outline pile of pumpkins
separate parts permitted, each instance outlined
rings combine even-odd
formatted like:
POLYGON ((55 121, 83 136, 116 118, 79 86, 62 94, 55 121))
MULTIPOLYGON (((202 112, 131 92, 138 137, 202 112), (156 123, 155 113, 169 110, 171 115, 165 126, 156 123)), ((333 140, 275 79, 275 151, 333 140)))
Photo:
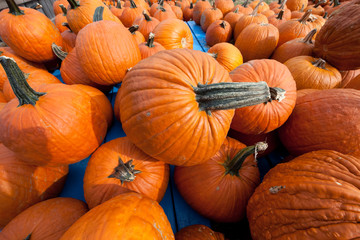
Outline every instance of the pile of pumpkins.
POLYGON ((360 65, 360 0, 342 2, 291 0, 267 3, 260 0, 235 6, 231 0, 216 0, 212 5, 206 1, 144 1, 58 0, 54 2, 55 24, 37 10, 17 6, 14 0, 6 0, 9 8, 0 12, 0 36, 7 46, 0 48, 0 186, 0 239, 225 239, 224 235, 201 225, 189 226, 174 234, 160 203, 169 182, 169 165, 175 165, 174 180, 183 198, 200 214, 216 222, 236 222, 248 217, 252 239, 354 239, 360 237, 360 65), (77 199, 57 197, 62 190, 68 173, 68 166, 91 155, 84 177, 85 203, 77 199), (289 161, 277 165, 268 172, 261 184, 256 158, 279 147, 280 141, 290 153, 289 161), (206 40, 211 47, 207 53, 193 50, 192 32, 185 22, 193 19, 206 33, 206 40), (113 113, 127 135, 101 145, 113 120, 113 113), (120 87, 113 107, 105 95, 120 82, 120 87), (48 71, 59 67, 64 85, 48 71))

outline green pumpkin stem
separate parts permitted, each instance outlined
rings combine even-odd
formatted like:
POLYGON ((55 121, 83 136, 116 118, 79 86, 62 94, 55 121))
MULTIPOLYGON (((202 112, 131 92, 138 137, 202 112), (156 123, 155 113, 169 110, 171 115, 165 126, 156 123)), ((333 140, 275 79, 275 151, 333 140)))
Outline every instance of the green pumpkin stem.
POLYGON ((31 234, 32 236, 31 232, 24 240, 30 240, 31 238, 31 234))
POLYGON ((62 23, 62 26, 64 26, 69 29, 70 32, 73 32, 70 27, 68 23, 66 22, 62 23))
POLYGON ((102 21, 103 19, 103 15, 104 7, 102 6, 100 6, 96 8, 95 11, 93 18, 93 22, 95 22, 102 21))
POLYGON ((208 115, 211 115, 211 110, 220 110, 233 109, 265 103, 275 100, 280 101, 285 98, 286 91, 282 89, 278 88, 270 88, 265 81, 260 82, 228 82, 209 84, 198 84, 197 87, 193 87, 199 107, 200 111, 206 111, 208 115))
POLYGON ((316 27, 315 29, 311 30, 304 38, 302 41, 305 43, 312 44, 313 44, 312 38, 313 38, 317 31, 316 27))
POLYGON ((17 16, 18 15, 24 15, 24 11, 20 10, 20 9, 17 5, 14 0, 5 0, 9 8, 9 13, 10 13, 17 16))
POLYGON ((151 17, 146 13, 146 10, 144 10, 143 13, 143 15, 146 21, 152 21, 151 17))
POLYGON ((57 46, 54 42, 52 45, 52 49, 54 53, 59 59, 63 61, 65 59, 68 54, 68 53, 61 50, 63 49, 59 46, 57 46))
POLYGON ((257 153, 266 150, 268 146, 267 143, 263 142, 259 142, 254 145, 246 147, 240 150, 232 159, 228 158, 228 159, 224 164, 224 166, 226 170, 225 174, 229 174, 233 176, 239 176, 239 170, 241 169, 242 165, 246 159, 248 157, 253 154, 255 154, 255 158, 257 157, 257 153))
POLYGON ((206 53, 215 59, 217 59, 218 55, 218 53, 210 53, 208 52, 206 53))
POLYGON ((325 65, 326 63, 326 61, 321 58, 319 58, 319 59, 313 62, 312 61, 313 66, 323 69, 326 69, 325 65))
POLYGON ((220 25, 224 30, 226 27, 226 22, 224 21, 223 20, 220 24, 220 25))
POLYGON ((284 12, 283 8, 278 14, 278 17, 277 15, 276 19, 281 20, 282 20, 284 12))
POLYGON ((131 4, 130 8, 137 8, 137 7, 136 3, 132 0, 130 0, 130 4, 131 4))
POLYGON ((303 12, 305 8, 305 5, 303 3, 302 6, 300 10, 300 12, 303 12))
POLYGON ((133 25, 127 30, 129 30, 131 34, 135 34, 135 32, 139 29, 139 25, 133 25))
POLYGON ((149 35, 149 37, 146 45, 150 48, 153 48, 154 46, 154 35, 155 37, 154 33, 150 32, 149 35))
POLYGON ((44 95, 47 93, 40 93, 35 91, 31 88, 27 82, 23 72, 20 69, 16 63, 14 59, 5 56, 1 56, 3 57, 0 57, 0 63, 3 67, 5 71, 11 86, 16 97, 18 98, 19 102, 19 106, 21 106, 27 104, 35 105, 36 103, 39 99, 39 97, 44 95))
POLYGON ((322 4, 326 2, 326 0, 320 0, 322 1, 318 1, 314 6, 314 8, 316 8, 320 6, 322 4))
POLYGON ((63 16, 66 16, 67 14, 67 10, 63 4, 60 4, 59 6, 61 9, 63 13, 63 16))
POLYGON ((78 1, 74 0, 66 0, 68 1, 71 8, 72 9, 77 9, 75 8, 80 7, 80 5, 78 1))
POLYGON ((135 170, 134 167, 136 167, 132 164, 133 160, 129 160, 128 162, 124 163, 120 157, 118 159, 118 167, 117 165, 114 169, 114 171, 110 176, 109 174, 108 178, 115 178, 120 180, 122 185, 124 181, 125 182, 130 182, 134 180, 137 174, 142 172, 139 170, 135 170))
POLYGON ((247 8, 248 4, 249 4, 249 0, 247 0, 241 5, 245 8, 247 8))
POLYGON ((325 12, 323 18, 326 19, 328 18, 328 12, 325 12))
POLYGON ((122 1, 118 0, 117 3, 116 8, 122 9, 121 2, 122 1))
POLYGON ((190 5, 190 9, 193 9, 193 3, 191 1, 190 5))

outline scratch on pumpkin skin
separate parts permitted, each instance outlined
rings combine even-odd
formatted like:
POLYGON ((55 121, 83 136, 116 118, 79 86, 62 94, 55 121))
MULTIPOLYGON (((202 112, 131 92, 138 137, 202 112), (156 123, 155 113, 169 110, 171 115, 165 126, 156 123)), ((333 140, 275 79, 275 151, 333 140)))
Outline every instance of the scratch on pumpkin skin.
POLYGON ((279 192, 281 190, 285 188, 285 186, 272 186, 274 187, 270 187, 269 191, 271 192, 269 193, 275 194, 279 192))

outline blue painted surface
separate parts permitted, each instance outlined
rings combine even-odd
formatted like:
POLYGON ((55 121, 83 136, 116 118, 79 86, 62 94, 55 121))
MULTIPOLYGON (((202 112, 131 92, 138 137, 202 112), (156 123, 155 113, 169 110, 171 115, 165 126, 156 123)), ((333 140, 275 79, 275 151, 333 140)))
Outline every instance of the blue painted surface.
POLYGON ((206 35, 198 24, 197 26, 196 23, 193 21, 188 21, 187 23, 191 30, 195 41, 195 37, 197 41, 201 46, 203 52, 207 52, 210 47, 206 44, 206 35))

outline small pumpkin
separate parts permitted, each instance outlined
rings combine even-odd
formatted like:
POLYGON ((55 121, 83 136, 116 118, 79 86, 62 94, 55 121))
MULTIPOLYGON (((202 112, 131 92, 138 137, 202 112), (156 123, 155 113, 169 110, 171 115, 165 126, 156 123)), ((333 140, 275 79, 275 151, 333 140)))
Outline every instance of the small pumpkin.
POLYGON ((258 6, 257 11, 257 13, 260 13, 266 11, 270 9, 267 3, 262 0, 255 0, 253 1, 249 4, 249 8, 250 7, 254 9, 255 9, 257 5, 258 6))
POLYGON ((204 32, 206 32, 208 27, 214 22, 223 18, 223 15, 220 9, 216 8, 215 3, 214 1, 213 7, 204 10, 201 16, 200 23, 201 27, 204 32))
POLYGON ((261 14, 267 17, 267 18, 273 15, 275 15, 275 12, 271 10, 267 10, 262 12, 261 13, 261 14))
POLYGON ((193 3, 190 3, 190 6, 185 7, 185 9, 183 11, 183 20, 186 21, 191 21, 193 18, 193 12, 194 6, 193 8, 193 3))
POLYGON ((321 58, 317 59, 310 56, 298 56, 289 59, 284 63, 288 68, 294 78, 298 90, 311 88, 318 89, 328 89, 340 87, 339 86, 342 80, 340 72, 337 69, 333 67, 321 58))
POLYGON ((232 30, 230 24, 224 20, 215 20, 208 28, 206 34, 206 42, 208 46, 212 46, 218 43, 231 41, 230 40, 232 36, 232 30))
POLYGON ((303 4, 300 10, 292 11, 291 14, 291 19, 298 19, 302 18, 302 17, 305 13, 304 11, 305 5, 303 4))
POLYGON ((2 239, 40 239, 57 240, 63 235, 74 222, 88 211, 86 204, 82 201, 72 198, 67 198, 59 197, 57 198, 50 199, 38 203, 26 209, 9 222, 1 232, 0 237, 2 239), (20 230, 18 226, 22 226, 20 230))
POLYGON ((161 22, 168 19, 177 19, 176 15, 175 14, 172 10, 173 9, 168 10, 162 7, 160 7, 154 14, 154 18, 158 19, 161 22))
POLYGON ((205 11, 207 9, 212 7, 210 3, 206 0, 200 0, 202 1, 197 1, 193 10, 193 19, 197 25, 200 25, 200 22, 203 11, 205 11))
POLYGON ((125 27, 130 28, 133 24, 134 20, 139 16, 141 16, 141 15, 144 10, 144 8, 140 6, 137 6, 134 0, 130 0, 128 1, 132 4, 128 7, 125 7, 121 16, 120 19, 122 23, 125 27))
POLYGON ((149 38, 147 42, 144 42, 139 45, 139 49, 141 54, 142 59, 144 59, 151 56, 160 51, 165 50, 166 50, 162 45, 156 42, 154 42, 154 37, 156 36, 152 33, 150 33, 149 36, 149 38))
POLYGON ((165 49, 186 48, 193 49, 193 39, 191 31, 188 25, 184 22, 180 20, 175 18, 171 18, 161 22, 155 27, 154 32, 155 36, 154 41, 160 43, 165 49))
POLYGON ((145 42, 145 38, 142 34, 142 33, 138 31, 139 27, 139 25, 134 25, 130 27, 129 30, 135 40, 138 45, 144 42, 145 42))
POLYGON ((283 18, 284 11, 282 10, 277 14, 273 15, 269 17, 268 18, 268 22, 278 28, 281 24, 287 21, 287 19, 283 18))
POLYGON ((154 32, 153 31, 155 28, 160 22, 159 20, 153 17, 151 17, 145 12, 143 12, 144 19, 139 23, 139 27, 138 31, 142 33, 145 38, 146 42, 148 40, 150 32, 154 32))
POLYGON ((69 3, 68 4, 67 0, 57 0, 53 2, 53 9, 55 16, 59 14, 62 14, 63 12, 60 6, 58 5, 62 4, 66 9, 68 7, 69 3))
POLYGON ((287 8, 291 10, 292 11, 298 11, 298 10, 306 8, 308 5, 308 0, 287 0, 286 4, 287 8))
POLYGON ((110 239, 142 239, 165 240, 175 240, 174 235, 169 222, 161 206, 156 201, 134 192, 130 192, 119 195, 92 209, 76 221, 65 233, 59 240, 92 239, 106 238, 110 239), (101 232, 95 231, 93 229, 101 229, 101 232))
POLYGON ((70 52, 76 45, 76 39, 77 35, 73 32, 72 31, 69 27, 67 23, 64 23, 64 27, 65 25, 68 29, 65 31, 61 33, 61 35, 63 39, 63 43, 64 51, 66 52, 70 52))
POLYGON ((237 7, 235 10, 230 12, 225 15, 224 20, 227 21, 230 25, 232 30, 233 29, 234 29, 236 24, 238 21, 244 14, 239 12, 239 8, 237 7))
POLYGON ((309 6, 308 6, 304 9, 305 13, 307 10, 311 10, 313 14, 314 14, 318 15, 323 16, 325 12, 324 8, 320 6, 323 1, 323 0, 321 1, 317 1, 319 2, 313 5, 309 6))
POLYGON ((64 5, 60 4, 59 6, 62 10, 62 13, 59 14, 55 16, 54 22, 55 20, 55 25, 58 29, 60 32, 61 33, 67 30, 68 28, 67 29, 64 25, 63 27, 63 23, 67 23, 67 17, 66 19, 67 10, 64 5))
POLYGON ((282 11, 284 11, 283 16, 286 20, 290 20, 291 18, 291 10, 289 10, 286 6, 286 4, 287 0, 284 0, 281 5, 282 6, 280 6, 277 8, 276 8, 272 10, 276 13, 274 14, 278 14, 282 11))
POLYGON ((233 45, 229 43, 220 43, 216 44, 210 48, 209 47, 208 54, 209 54, 216 59, 219 64, 221 65, 229 72, 233 70, 237 67, 241 65, 243 62, 243 58, 241 52, 233 45))
POLYGON ((123 3, 119 0, 117 0, 117 2, 116 7, 111 7, 110 9, 113 15, 115 15, 120 21, 121 17, 122 13, 123 13, 124 9, 123 3))
POLYGON ((183 10, 182 12, 180 5, 179 7, 178 3, 174 3, 176 4, 173 6, 171 6, 172 10, 176 16, 179 20, 183 20, 183 10))
POLYGON ((178 240, 205 240, 203 239, 212 240, 225 240, 224 234, 217 232, 214 231, 208 227, 204 225, 198 224, 194 224, 196 225, 190 225, 181 229, 175 235, 175 239, 178 240))
POLYGON ((220 10, 222 13, 224 17, 227 13, 231 12, 234 7, 234 2, 231 0, 215 0, 215 4, 216 8, 220 9, 220 10))
POLYGON ((279 1, 275 1, 271 2, 268 4, 270 9, 275 9, 279 8, 283 6, 285 10, 286 8, 287 10, 287 7, 285 3, 284 5, 284 1, 286 4, 286 1, 282 0, 277 0, 279 1))
POLYGON ((253 8, 249 6, 249 0, 247 0, 242 4, 235 5, 233 9, 232 8, 233 12, 237 7, 239 10, 239 12, 245 14, 243 15, 250 14, 253 12, 253 8))

